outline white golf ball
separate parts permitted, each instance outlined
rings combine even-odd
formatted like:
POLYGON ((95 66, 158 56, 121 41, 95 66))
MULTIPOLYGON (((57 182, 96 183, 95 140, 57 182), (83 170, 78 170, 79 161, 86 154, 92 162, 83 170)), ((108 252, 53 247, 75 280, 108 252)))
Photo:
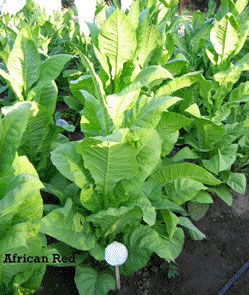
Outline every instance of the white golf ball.
POLYGON ((114 242, 106 247, 105 252, 105 259, 107 263, 113 266, 118 266, 124 264, 128 257, 128 251, 126 247, 121 243, 114 241, 116 242, 114 242))

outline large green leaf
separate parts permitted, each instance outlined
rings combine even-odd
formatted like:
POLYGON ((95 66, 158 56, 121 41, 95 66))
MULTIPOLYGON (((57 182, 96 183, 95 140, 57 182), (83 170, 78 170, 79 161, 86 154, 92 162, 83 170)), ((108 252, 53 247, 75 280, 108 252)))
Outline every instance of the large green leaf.
POLYGON ((160 159, 161 151, 161 141, 156 130, 152 129, 145 129, 139 128, 141 129, 134 129, 131 133, 131 141, 135 142, 135 146, 137 151, 137 156, 138 170, 136 175, 131 179, 123 183, 123 188, 127 193, 137 189, 141 186, 146 179, 151 173, 158 163, 160 159))
POLYGON ((216 20, 216 22, 211 30, 210 37, 210 39, 213 45, 215 50, 221 57, 222 61, 229 57, 235 50, 237 46, 239 46, 241 36, 242 38, 240 28, 234 16, 230 13, 227 14, 227 15, 222 18, 218 23, 216 20))
POLYGON ((87 265, 83 266, 79 266, 76 268, 75 281, 77 287, 80 295, 107 295, 108 291, 115 288, 115 280, 113 276, 106 272, 101 272, 97 271, 93 268, 90 266, 87 265))
POLYGON ((84 165, 83 160, 80 154, 77 153, 76 148, 75 142, 71 142, 69 143, 60 145, 60 146, 51 153, 51 159, 53 163, 60 172, 61 174, 81 188, 85 185, 87 181, 84 172, 84 165))
POLYGON ((240 173, 231 173, 231 174, 227 181, 226 182, 233 190, 241 194, 245 194, 246 188, 246 178, 244 174, 240 173))
POLYGON ((179 77, 177 77, 173 80, 169 82, 165 85, 160 87, 156 92, 157 96, 167 96, 172 94, 178 90, 190 86, 196 82, 202 79, 200 72, 191 72, 179 77))
POLYGON ((7 68, 11 77, 15 80, 15 83, 19 84, 24 92, 24 97, 31 87, 38 79, 40 75, 40 69, 41 65, 40 58, 38 51, 35 45, 33 40, 32 35, 28 27, 24 27, 19 33, 15 41, 14 46, 12 50, 9 55, 7 63, 7 68))
POLYGON ((116 9, 114 13, 110 16, 102 28, 98 38, 99 46, 100 51, 108 57, 111 65, 112 65, 112 76, 113 78, 119 74, 122 69, 124 63, 133 57, 136 47, 136 35, 135 30, 131 24, 127 16, 118 9, 116 9))
MULTIPOLYGON (((162 151, 161 155, 162 157, 166 157, 173 149, 178 140, 179 136, 179 131, 176 131, 172 133, 165 133, 162 138, 161 135, 160 135, 162 142, 162 151)), ((160 131, 158 132, 160 133, 160 131)))
POLYGON ((101 195, 94 191, 93 186, 92 184, 82 188, 80 196, 80 201, 83 206, 94 213, 96 213, 104 209, 104 201, 102 197, 101 199, 101 195))
POLYGON ((9 169, 12 164, 14 160, 15 156, 17 150, 20 145, 23 134, 27 126, 31 105, 30 103, 16 103, 13 107, 9 108, 8 114, 4 112, 5 116, 4 119, 0 119, 0 174, 0 178, 9 169))
POLYGON ((124 236, 123 244, 128 248, 129 255, 127 261, 121 268, 121 272, 125 274, 129 274, 139 269, 147 264, 152 253, 154 252, 160 257, 165 259, 169 262, 174 260, 179 254, 182 248, 184 240, 184 235, 182 229, 178 229, 170 240, 167 239, 160 236, 159 233, 152 228, 144 225, 140 225, 129 235, 124 236))
POLYGON ((22 247, 26 247, 27 246, 28 232, 28 223, 23 222, 25 223, 18 223, 14 225, 10 228, 8 229, 8 233, 6 236, 2 236, 0 242, 1 240, 0 249, 0 253, 8 253, 14 249, 18 249, 22 247))
POLYGON ((174 234, 177 229, 177 225, 179 221, 179 219, 174 213, 167 209, 162 209, 164 210, 160 210, 160 212, 162 216, 166 226, 170 240, 172 238, 174 234))
POLYGON ((229 96, 229 102, 233 103, 240 102, 245 102, 249 101, 249 81, 248 81, 244 83, 240 83, 238 87, 233 89, 229 96))
POLYGON ((104 134, 108 136, 109 133, 113 128, 111 120, 107 112, 107 108, 106 97, 102 82, 99 77, 96 73, 94 69, 93 65, 85 55, 79 50, 78 51, 80 56, 83 63, 89 72, 90 72, 95 90, 95 96, 99 102, 101 107, 103 116, 104 118, 104 130, 105 130, 104 134))
POLYGON ((32 102, 32 105, 29 119, 27 127, 22 139, 22 142, 19 149, 20 153, 27 155, 30 161, 35 165, 36 169, 41 169, 46 168, 49 154, 52 142, 55 141, 58 131, 56 130, 52 115, 44 106, 40 105, 39 106, 36 102, 32 102))
POLYGON ((35 101, 41 105, 45 106, 52 115, 53 115, 56 107, 56 103, 57 99, 58 89, 55 82, 53 81, 49 82, 48 82, 46 86, 45 86, 38 92, 36 98, 35 96, 35 101))
POLYGON ((128 12, 128 17, 130 21, 130 22, 136 30, 139 24, 139 1, 133 1, 130 7, 129 14, 128 12))
POLYGON ((137 30, 137 48, 136 55, 138 59, 138 62, 142 68, 144 66, 155 49, 159 47, 161 45, 160 34, 156 26, 149 23, 148 19, 146 16, 142 21, 137 30))
POLYGON ((166 184, 165 187, 165 192, 169 199, 177 204, 181 205, 195 197, 196 194, 201 190, 205 190, 206 188, 203 184, 190 178, 180 178, 175 180, 171 183, 166 184))
POLYGON ((193 123, 193 127, 194 127, 191 131, 191 133, 187 133, 185 137, 185 143, 190 145, 194 147, 196 150, 205 151, 209 151, 213 149, 216 144, 222 141, 225 137, 226 132, 223 125, 217 125, 215 124, 211 121, 201 118, 196 118, 196 119, 193 123))
POLYGON ((37 95, 42 88, 46 87, 48 83, 50 83, 57 78, 63 69, 66 63, 68 63, 73 57, 72 55, 62 54, 58 55, 56 55, 52 56, 47 59, 41 64, 40 75, 38 82, 36 83, 35 87, 32 88, 28 94, 28 99, 31 100, 33 99, 35 95, 37 95))
POLYGON ((85 100, 85 103, 84 108, 81 114, 82 114, 80 124, 82 132, 87 136, 98 136, 102 135, 106 133, 105 114, 106 110, 105 108, 103 112, 103 109, 99 100, 98 100, 92 95, 86 91, 85 90, 81 90, 81 92, 84 96, 85 100))
POLYGON ((211 174, 207 171, 201 167, 191 163, 178 163, 180 164, 175 164, 164 167, 165 168, 160 169, 151 176, 152 179, 161 184, 166 184, 175 180, 182 178, 189 178, 208 185, 217 185, 221 184, 221 181, 216 178, 211 174))
POLYGON ((201 231, 196 228, 188 218, 184 217, 179 217, 179 224, 188 229, 188 232, 192 239, 195 240, 201 240, 206 237, 201 231))
MULTIPOLYGON (((25 286, 24 291, 27 287, 27 290, 37 290, 40 286, 44 275, 46 270, 46 264, 44 263, 30 262, 32 263, 1 263, 1 283, 5 285, 7 290, 8 290, 8 294, 16 294, 17 289, 21 286, 25 286)), ((8 253, 11 258, 18 253, 18 256, 22 257, 26 254, 26 257, 33 257, 37 256, 39 257, 52 255, 47 251, 42 249, 42 244, 40 238, 36 236, 31 236, 29 227, 24 223, 13 226, 14 231, 13 232, 12 241, 10 240, 8 241, 13 243, 8 245, 11 247, 8 247, 4 240, 0 242, 7 246, 4 253, 8 253), (22 234, 25 239, 26 237, 26 244, 24 245, 20 239, 18 241, 18 235, 22 234), (12 247, 15 243, 16 247, 12 247), (16 240, 14 234, 16 234, 16 240)), ((10 232, 13 230, 11 228, 10 232)))
POLYGON ((121 91, 121 93, 117 93, 112 95, 107 96, 108 113, 112 119, 113 123, 116 128, 118 128, 122 126, 125 114, 125 113, 136 101, 139 95, 140 90, 139 89, 128 93, 121 91))
POLYGON ((80 143, 77 144, 77 151, 82 155, 84 160, 85 166, 90 172, 95 181, 97 191, 104 194, 105 200, 105 206, 107 206, 108 199, 108 195, 112 193, 117 183, 121 180, 126 179, 130 179, 136 175, 138 167, 136 156, 137 152, 135 148, 128 144, 120 142, 120 139, 115 139, 114 135, 109 137, 103 138, 100 140, 90 139, 86 139, 80 143))
POLYGON ((235 161, 237 156, 238 145, 236 144, 233 144, 226 146, 218 150, 215 155, 214 155, 207 160, 202 159, 203 166, 210 171, 216 174, 216 175, 221 171, 227 170, 229 169, 230 170, 232 165, 235 161))
POLYGON ((22 86, 20 84, 16 83, 16 80, 10 76, 10 75, 0 68, 0 76, 6 80, 9 87, 11 87, 14 93, 19 101, 23 101, 24 99, 22 92, 22 86))
POLYGON ((239 1, 237 0, 235 4, 236 9, 238 13, 238 15, 240 15, 248 5, 248 0, 241 0, 239 1))
POLYGON ((127 228, 133 228, 140 223, 142 215, 142 210, 136 206, 130 207, 126 207, 122 206, 119 208, 109 208, 87 217, 87 221, 91 221, 95 227, 100 227, 102 231, 102 235, 106 238, 109 234, 118 234, 123 232, 127 230, 127 228))
POLYGON ((80 91, 83 90, 84 90, 88 92, 93 95, 95 95, 95 90, 92 78, 90 75, 83 75, 78 78, 79 79, 72 80, 69 82, 71 93, 72 91, 73 96, 77 98, 83 105, 84 101, 84 94, 80 91))
POLYGON ((11 227, 11 225, 19 223, 22 224, 28 221, 34 224, 33 226, 29 225, 30 230, 35 230, 38 234, 39 227, 39 223, 42 216, 42 199, 40 194, 40 190, 43 186, 37 177, 32 176, 27 174, 21 174, 15 177, 14 177, 10 184, 6 193, 5 197, 0 200, 0 218, 1 230, 0 228, 1 237, 8 235, 8 231, 11 227))
POLYGON ((137 128, 155 128, 160 120, 162 113, 177 102, 182 99, 178 97, 153 97, 141 96, 133 108, 127 112, 125 125, 132 129, 137 128))
POLYGON ((221 185, 220 185, 216 187, 212 188, 212 192, 216 193, 216 195, 224 201, 227 205, 231 206, 232 204, 233 198, 231 193, 228 187, 224 184, 223 184, 221 185))
POLYGON ((125 203, 126 206, 131 207, 136 205, 136 206, 140 207, 143 212, 143 219, 147 224, 151 226, 155 224, 156 218, 156 211, 154 207, 152 205, 150 201, 146 195, 142 193, 141 193, 128 198, 130 199, 126 202, 125 203))
POLYGON ((40 232, 51 236, 58 240, 63 242, 77 249, 85 251, 93 248, 95 244, 95 239, 93 234, 91 231, 89 223, 86 221, 84 216, 74 210, 72 200, 68 199, 65 205, 65 207, 54 210, 42 219, 40 228, 40 232))
POLYGON ((180 114, 171 112, 164 112, 158 125, 157 124, 157 129, 159 133, 159 135, 163 138, 169 133, 173 133, 185 126, 189 126, 191 124, 192 120, 180 114))
POLYGON ((160 66, 148 66, 143 70, 139 72, 134 81, 135 82, 140 82, 142 87, 144 86, 148 88, 149 84, 155 81, 159 80, 159 84, 164 80, 168 79, 172 79, 174 78, 170 72, 164 68, 160 66))

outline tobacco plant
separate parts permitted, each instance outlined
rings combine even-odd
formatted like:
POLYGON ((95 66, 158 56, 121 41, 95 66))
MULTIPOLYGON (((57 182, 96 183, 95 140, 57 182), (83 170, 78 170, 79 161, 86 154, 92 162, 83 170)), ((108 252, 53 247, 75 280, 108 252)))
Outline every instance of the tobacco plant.
MULTIPOLYGON (((173 78, 172 74, 159 66, 144 64, 144 60, 148 59, 154 48, 150 48, 143 56, 142 68, 138 74, 131 80, 130 71, 126 72, 125 64, 129 63, 129 59, 138 66, 140 62, 132 60, 136 47, 136 34, 126 16, 116 9, 99 33, 97 55, 101 58, 100 62, 103 66, 98 75, 89 59, 79 51, 82 62, 89 74, 77 82, 86 87, 77 90, 84 100, 84 108, 81 114, 81 129, 86 137, 81 141, 62 144, 51 153, 51 160, 61 174, 71 182, 70 191, 74 191, 74 197, 68 198, 63 193, 63 189, 58 190, 57 182, 48 183, 46 190, 57 196, 63 206, 50 211, 41 221, 41 232, 51 236, 81 251, 86 251, 96 260, 103 263, 105 246, 114 240, 118 240, 127 246, 129 253, 128 261, 121 268, 122 274, 129 274, 146 265, 153 252, 170 262, 174 262, 181 251, 184 241, 184 231, 195 240, 202 239, 206 236, 196 228, 188 216, 193 214, 193 207, 186 208, 187 202, 206 204, 213 203, 209 192, 214 192, 223 199, 230 197, 222 182, 206 170, 195 164, 177 160, 173 163, 168 161, 166 157, 172 150, 179 137, 179 130, 185 126, 190 126, 193 119, 169 110, 182 101, 181 97, 171 95, 174 89, 181 89, 203 79, 200 73, 185 74, 185 84, 180 85, 173 78), (115 29, 122 33, 124 40, 130 40, 131 48, 126 44, 120 43, 115 34, 110 34, 115 29), (154 91, 162 82, 169 95, 158 95, 154 91)), ((94 289, 103 294, 115 286, 113 277, 105 270, 102 274, 90 265, 77 267, 75 281, 81 294, 89 285, 89 295, 94 289), (101 277, 101 285, 97 279, 101 277)))

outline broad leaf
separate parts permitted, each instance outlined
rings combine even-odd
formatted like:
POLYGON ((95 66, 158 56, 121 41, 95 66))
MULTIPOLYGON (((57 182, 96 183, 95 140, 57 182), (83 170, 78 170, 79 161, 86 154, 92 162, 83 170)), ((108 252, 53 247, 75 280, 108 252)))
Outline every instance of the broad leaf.
POLYGON ((101 211, 95 214, 93 214, 87 217, 87 221, 92 222, 95 227, 100 227, 102 231, 102 235, 103 235, 105 239, 108 235, 114 234, 118 234, 127 231, 127 228, 132 229, 136 227, 140 222, 142 215, 142 210, 136 206, 130 207, 126 207, 122 206, 118 208, 111 208, 111 207, 106 210, 101 211))
POLYGON ((138 100, 136 104, 132 109, 127 112, 125 126, 132 128, 155 128, 160 120, 162 113, 177 102, 182 99, 178 97, 153 97, 141 96, 138 100))
POLYGON ((160 34, 156 26, 149 23, 148 19, 145 17, 142 21, 137 30, 137 48, 136 55, 138 59, 138 62, 142 68, 144 66, 155 49, 156 49, 161 45, 160 40, 160 34))
MULTIPOLYGON (((115 142, 115 138, 111 136, 109 140, 108 137, 102 139, 102 141, 91 139, 86 139, 80 143, 77 144, 77 151, 82 155, 84 160, 85 166, 90 172, 96 183, 96 188, 100 193, 104 194, 105 200, 106 203, 109 196, 113 191, 118 181, 125 179, 129 179, 133 178, 136 174, 138 169, 136 157, 136 149, 130 145, 125 143, 115 142)), ((107 205, 105 202, 105 207, 107 205)))
POLYGON ((141 129, 134 129, 131 133, 131 141, 135 142, 135 146, 137 151, 137 155, 136 157, 138 165, 138 170, 136 175, 130 180, 123 183, 123 188, 127 193, 137 189, 141 186, 146 179, 151 173, 158 163, 160 159, 161 151, 161 141, 159 136, 156 130, 152 129, 145 129, 139 128, 141 129))
POLYGON ((213 45, 215 50, 221 57, 222 61, 229 57, 240 43, 241 35, 240 27, 239 26, 234 16, 230 13, 227 14, 227 15, 223 17, 220 21, 215 23, 211 31, 210 35, 210 39, 213 45))
POLYGON ((38 79, 40 75, 40 69, 41 65, 40 58, 38 51, 34 43, 30 30, 26 27, 19 32, 15 41, 14 46, 8 57, 7 67, 10 75, 15 81, 15 83, 19 84, 22 88, 24 97, 31 87, 38 79))
POLYGON ((201 240, 205 238, 206 238, 205 234, 204 234, 199 230, 195 227, 189 219, 185 217, 179 217, 179 224, 188 229, 188 232, 190 236, 193 240, 201 240))
POLYGON ((30 111, 31 103, 19 103, 8 109, 10 110, 6 113, 4 119, 0 119, 0 164, 0 178, 9 169, 15 159, 15 155, 17 150, 20 145, 23 134, 27 126, 30 111))
POLYGON ((201 190, 205 190, 207 188, 199 182, 194 180, 190 178, 181 178, 175 180, 171 183, 165 185, 165 192, 169 199, 177 204, 181 205, 190 200, 201 190))
POLYGON ((35 86, 30 91, 28 95, 28 99, 31 100, 37 95, 42 88, 46 87, 48 83, 50 83, 57 78, 63 69, 66 64, 67 63, 71 60, 73 56, 65 54, 60 54, 62 55, 56 55, 52 56, 47 59, 41 64, 40 77, 38 81, 35 86))
POLYGON ((83 266, 79 266, 76 268, 75 281, 78 290, 80 295, 107 295, 108 291, 115 288, 115 280, 113 276, 106 272, 101 272, 97 271, 93 268, 91 266, 85 265, 83 266))
POLYGON ((224 184, 221 185, 213 188, 212 187, 212 191, 228 205, 231 206, 232 204, 233 198, 231 193, 228 187, 224 184))
POLYGON ((126 263, 121 268, 121 273, 128 274, 137 270, 147 264, 152 253, 154 252, 160 257, 165 259, 169 262, 174 260, 179 254, 182 248, 184 240, 184 235, 182 230, 178 229, 173 236, 170 241, 166 239, 161 237, 157 231, 148 226, 140 225, 130 235, 126 235, 123 241, 124 245, 128 248, 129 255, 126 263))
POLYGON ((77 212, 72 208, 73 204, 71 199, 68 199, 66 203, 64 208, 55 209, 50 213, 43 218, 41 222, 40 231, 41 232, 48 235, 73 247, 74 248, 85 251, 90 249, 94 247, 95 243, 95 239, 93 234, 91 231, 89 223, 86 221, 84 216, 77 212))
POLYGON ((177 227, 176 227, 179 221, 179 219, 174 213, 167 209, 162 209, 164 210, 160 210, 160 212, 162 216, 164 221, 169 235, 169 239, 171 239, 172 238, 174 234, 177 229, 177 227))
POLYGON ((124 63, 133 57, 136 47, 136 37, 135 30, 129 21, 128 17, 124 14, 117 8, 114 13, 110 16, 102 28, 98 38, 99 50, 109 58, 110 63, 112 66, 112 76, 113 78, 119 74, 122 69, 124 63))
POLYGON ((78 154, 76 150, 76 146, 74 142, 70 142, 70 143, 60 145, 60 146, 51 153, 51 159, 53 163, 63 176, 64 176, 68 179, 73 182, 80 188, 82 188, 87 182, 84 172, 83 166, 83 160, 80 154, 78 154))
POLYGON ((175 79, 167 83, 166 85, 162 86, 157 90, 156 95, 159 96, 167 96, 172 94, 178 90, 183 88, 191 86, 191 85, 200 80, 201 80, 201 76, 200 72, 190 72, 180 77, 176 77, 175 79))
POLYGON ((226 182, 233 190, 241 194, 245 194, 246 186, 246 178, 244 174, 240 173, 231 173, 230 177, 229 178, 226 182))
POLYGON ((201 167, 191 163, 184 163, 180 164, 176 164, 170 165, 164 168, 160 169, 151 176, 152 179, 161 184, 166 184, 175 180, 182 178, 189 178, 208 185, 217 185, 221 184, 221 181, 216 178, 211 174, 201 167))

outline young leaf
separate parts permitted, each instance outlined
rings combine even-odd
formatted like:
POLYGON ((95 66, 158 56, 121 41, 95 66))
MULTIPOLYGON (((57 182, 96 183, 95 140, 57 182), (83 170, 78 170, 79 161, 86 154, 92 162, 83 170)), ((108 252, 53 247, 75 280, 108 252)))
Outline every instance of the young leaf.
POLYGON ((137 55, 139 65, 143 68, 149 60, 148 60, 151 55, 155 49, 159 47, 161 45, 161 41, 160 34, 156 26, 149 23, 148 19, 145 17, 142 21, 137 30, 137 44, 136 57, 137 55))
POLYGON ((166 209, 162 209, 164 210, 160 210, 160 212, 162 216, 164 221, 169 235, 169 239, 171 239, 172 238, 174 234, 177 229, 177 227, 176 227, 179 221, 179 218, 173 213, 170 210, 166 209))
POLYGON ((142 215, 142 210, 138 206, 128 207, 122 206, 118 208, 108 208, 107 210, 103 210, 95 214, 93 214, 87 217, 87 221, 92 222, 95 227, 100 227, 105 238, 109 235, 115 233, 113 234, 118 234, 123 232, 129 228, 135 228, 140 222, 142 215))
POLYGON ((78 289, 80 295, 107 295, 108 291, 115 288, 115 280, 113 276, 109 274, 109 273, 96 271, 95 269, 90 266, 86 265, 82 266, 80 266, 76 267, 75 282, 78 289))
POLYGON ((95 181, 97 191, 104 194, 105 202, 105 206, 108 207, 108 197, 113 191, 118 181, 125 179, 129 179, 133 178, 136 174, 138 168, 136 158, 136 149, 130 145, 125 143, 115 142, 114 136, 110 136, 113 138, 107 139, 107 138, 102 141, 91 139, 86 139, 80 143, 77 144, 77 151, 82 155, 84 160, 85 166, 90 172, 95 181))
POLYGON ((229 57, 240 43, 241 35, 240 27, 235 18, 231 13, 229 13, 223 17, 220 21, 215 23, 211 31, 210 35, 210 39, 213 45, 215 50, 221 57, 222 61, 229 57))
POLYGON ((105 135, 108 135, 112 128, 111 120, 110 119, 107 112, 106 99, 105 93, 102 82, 99 77, 96 73, 92 64, 86 56, 78 49, 79 54, 83 63, 90 73, 91 75, 95 90, 95 96, 98 100, 100 104, 104 118, 104 125, 105 135))
POLYGON ((40 75, 40 69, 41 65, 40 58, 38 51, 34 43, 30 30, 26 27, 21 30, 17 36, 12 50, 9 55, 8 60, 6 65, 10 75, 15 81, 18 84, 22 87, 24 92, 24 96, 26 95, 31 87, 38 79, 40 75))
POLYGON ((177 102, 182 99, 178 97, 153 97, 141 96, 138 100, 136 104, 132 109, 128 111, 126 117, 125 126, 126 126, 132 129, 138 128, 148 128, 148 129, 156 127, 161 118, 162 113, 177 102))
POLYGON ((232 201, 233 201, 232 195, 228 187, 224 184, 220 185, 216 187, 214 187, 210 190, 212 191, 228 205, 230 206, 232 205, 232 201))
POLYGON ((201 240, 207 237, 203 234, 200 230, 196 228, 188 218, 184 217, 179 217, 179 224, 188 229, 188 232, 190 236, 193 240, 201 240))
POLYGON ((231 168, 232 165, 236 159, 237 155, 238 145, 236 144, 231 144, 231 145, 223 147, 222 149, 218 149, 218 150, 215 155, 210 158, 209 160, 202 160, 203 166, 210 171, 216 174, 217 176, 218 172, 224 171, 231 168))
POLYGON ((112 67, 112 77, 117 77, 122 69, 124 63, 133 57, 136 47, 136 37, 135 30, 129 21, 128 17, 124 14, 117 8, 114 13, 110 16, 102 28, 98 38, 99 50, 109 58, 110 63, 112 67))
POLYGON ((231 173, 230 177, 229 178, 226 182, 233 190, 241 194, 245 194, 246 186, 246 178, 244 174, 240 173, 231 173))

